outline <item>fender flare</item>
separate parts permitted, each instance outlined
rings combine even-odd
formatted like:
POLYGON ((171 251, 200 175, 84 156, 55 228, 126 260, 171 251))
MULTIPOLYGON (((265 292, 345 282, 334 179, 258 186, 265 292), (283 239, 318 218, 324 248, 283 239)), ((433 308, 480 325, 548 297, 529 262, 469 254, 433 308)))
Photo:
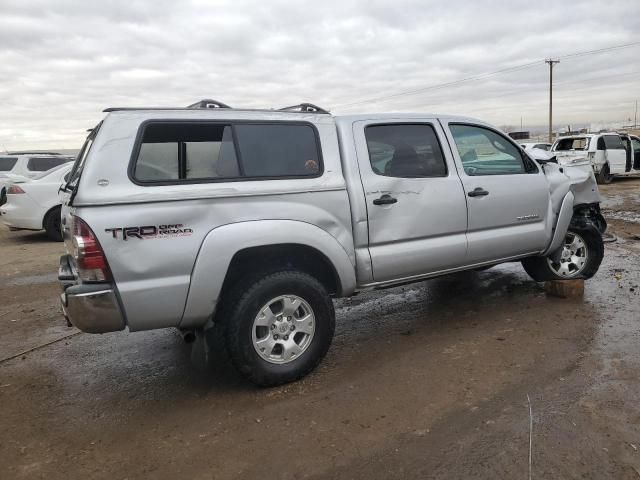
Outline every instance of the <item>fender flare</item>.
POLYGON ((542 256, 548 256, 554 253, 560 248, 568 230, 573 215, 574 205, 574 194, 570 191, 565 196, 561 205, 555 227, 553 231, 554 233, 551 241, 548 247, 542 254, 542 256))
POLYGON ((319 227, 305 222, 292 220, 257 220, 224 225, 211 230, 203 240, 193 268, 185 307, 180 327, 187 328, 203 326, 213 314, 230 264, 236 253, 247 248, 281 244, 299 244, 314 248, 324 255, 333 266, 340 281, 341 290, 339 294, 343 296, 352 294, 356 287, 355 264, 354 252, 348 253, 335 237, 319 227))

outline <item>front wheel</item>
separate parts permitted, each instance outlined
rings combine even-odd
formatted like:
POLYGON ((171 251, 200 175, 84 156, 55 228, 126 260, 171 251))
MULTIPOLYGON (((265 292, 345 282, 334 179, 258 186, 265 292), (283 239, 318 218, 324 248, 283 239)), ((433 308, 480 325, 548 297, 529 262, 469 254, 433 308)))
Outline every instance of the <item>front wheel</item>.
POLYGON ((313 277, 301 271, 287 270, 256 277, 239 283, 228 295, 218 317, 225 327, 225 343, 232 362, 238 371, 254 383, 261 386, 275 386, 296 380, 310 373, 320 362, 327 352, 332 340, 335 326, 335 315, 332 301, 323 285, 313 277))
POLYGON ((604 254, 604 244, 600 233, 594 226, 583 229, 570 229, 566 235, 559 260, 553 260, 548 257, 531 257, 523 260, 522 264, 526 272, 536 281, 540 281, 571 279, 588 279, 594 276, 602 261, 604 254))

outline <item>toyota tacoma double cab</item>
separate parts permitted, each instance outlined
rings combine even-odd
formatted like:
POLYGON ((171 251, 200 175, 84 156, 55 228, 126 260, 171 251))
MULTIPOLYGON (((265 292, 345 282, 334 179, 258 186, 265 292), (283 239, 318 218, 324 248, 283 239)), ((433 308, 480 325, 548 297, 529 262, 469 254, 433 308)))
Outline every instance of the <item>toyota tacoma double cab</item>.
POLYGON ((211 331, 221 336, 234 366, 252 382, 266 387, 296 380, 312 371, 328 351, 334 331, 335 317, 332 299, 466 270, 478 270, 504 262, 520 261, 533 280, 589 278, 597 272, 604 253, 601 235, 606 227, 599 208, 600 196, 590 165, 561 167, 548 158, 540 164, 509 137, 485 122, 456 116, 398 113, 337 116, 309 103, 278 110, 241 110, 207 99, 186 108, 108 108, 104 120, 91 131, 62 190, 62 225, 67 254, 61 258, 59 273, 63 311, 69 322, 86 332, 138 331, 177 326, 188 338, 211 338, 211 331))

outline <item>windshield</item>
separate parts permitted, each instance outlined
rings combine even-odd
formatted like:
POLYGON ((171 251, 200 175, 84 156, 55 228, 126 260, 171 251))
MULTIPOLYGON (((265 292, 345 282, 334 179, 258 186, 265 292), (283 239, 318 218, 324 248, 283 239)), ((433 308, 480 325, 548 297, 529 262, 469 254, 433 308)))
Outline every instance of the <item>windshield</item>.
POLYGON ((576 150, 581 151, 588 150, 589 146, 589 137, 573 137, 571 138, 567 138, 559 139, 556 144, 553 150, 556 151, 574 151, 576 150))
POLYGON ((0 157, 0 172, 7 172, 12 170, 15 165, 17 161, 17 158, 13 157, 0 157))

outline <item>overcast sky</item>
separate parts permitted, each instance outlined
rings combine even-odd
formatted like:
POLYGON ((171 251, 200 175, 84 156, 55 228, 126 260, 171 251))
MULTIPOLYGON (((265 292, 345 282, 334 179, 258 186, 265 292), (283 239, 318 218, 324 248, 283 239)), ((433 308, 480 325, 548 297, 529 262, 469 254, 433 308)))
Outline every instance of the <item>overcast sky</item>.
MULTIPOLYGON (((463 114, 481 118, 500 126, 519 126, 521 118, 526 129, 547 124, 548 70, 542 59, 640 41, 640 1, 440 1, 317 0, 313 1, 235 0, 227 2, 158 0, 146 2, 131 0, 104 2, 61 0, 0 0, 0 149, 43 148, 79 148, 87 130, 102 118, 101 109, 110 106, 183 106, 203 98, 213 98, 237 107, 279 107, 304 101, 316 103, 339 114, 369 111, 416 111, 463 114), (410 95, 346 106, 352 103, 453 81, 537 61, 533 66, 410 95)), ((604 53, 563 58, 554 71, 554 119, 556 124, 622 121, 634 117, 634 101, 640 98, 640 44, 604 53)))

